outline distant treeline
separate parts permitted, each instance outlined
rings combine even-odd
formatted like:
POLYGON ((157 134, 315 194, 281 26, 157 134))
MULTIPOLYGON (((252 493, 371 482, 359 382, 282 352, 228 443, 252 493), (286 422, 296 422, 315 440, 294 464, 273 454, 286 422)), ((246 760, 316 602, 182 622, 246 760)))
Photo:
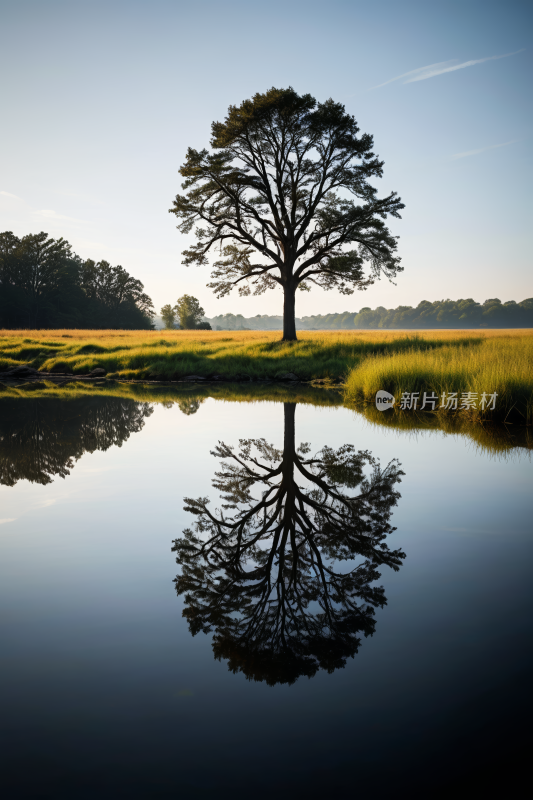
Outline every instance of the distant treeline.
MULTIPOLYGON (((373 310, 366 307, 357 312, 346 312, 326 315, 306 316, 296 320, 297 329, 302 330, 347 329, 385 329, 524 328, 533 327, 533 297, 518 303, 512 300, 505 303, 496 298, 487 300, 482 305, 472 299, 456 300, 444 300, 433 302, 423 301, 415 308, 408 306, 400 306, 395 309, 377 308, 373 310)), ((241 315, 226 314, 209 319, 213 330, 278 330, 283 328, 283 320, 281 316, 258 315, 247 319, 241 315)))
POLYGON ((0 328, 80 328, 84 329, 109 328, 148 329, 152 328, 153 302, 144 292, 144 285, 120 266, 112 266, 106 261, 83 260, 73 252, 70 244, 62 238, 55 240, 43 232, 18 238, 11 232, 0 233, 0 328))

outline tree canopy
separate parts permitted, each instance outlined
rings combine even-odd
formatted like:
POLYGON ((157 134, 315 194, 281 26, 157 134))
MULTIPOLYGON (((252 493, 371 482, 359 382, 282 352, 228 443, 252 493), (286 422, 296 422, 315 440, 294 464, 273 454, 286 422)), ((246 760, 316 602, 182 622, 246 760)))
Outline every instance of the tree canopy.
POLYGON ((129 327, 134 320, 139 321, 139 328, 142 320, 150 320, 153 313, 153 305, 151 299, 144 292, 144 287, 141 281, 134 278, 120 265, 113 267, 106 261, 95 262, 89 259, 81 264, 81 285, 86 298, 91 302, 95 316, 95 322, 104 327, 107 320, 113 320, 114 324, 110 327, 129 327))
POLYGON ((372 151, 374 139, 368 134, 359 135, 358 125, 342 104, 329 100, 320 104, 309 94, 300 96, 292 89, 272 89, 229 109, 225 121, 212 123, 211 151, 189 148, 182 170, 184 194, 178 194, 170 211, 179 219, 178 229, 185 234, 195 230, 197 242, 184 252, 184 264, 206 265, 209 252, 217 246, 221 257, 214 264, 210 286, 220 298, 236 287, 241 295, 258 294, 280 285, 284 293, 284 339, 295 340, 295 289, 309 289, 313 285, 347 294, 367 287, 382 275, 392 279, 402 268, 396 252, 397 242, 384 223, 388 215, 398 217, 403 205, 395 192, 381 199, 369 181, 382 176, 383 164, 372 151))
POLYGON ((73 397, 69 402, 69 413, 65 413, 65 401, 58 398, 29 398, 23 403, 14 398, 3 398, 0 419, 0 485, 14 486, 21 479, 45 485, 51 483, 56 476, 65 478, 85 452, 105 451, 112 446, 121 446, 134 433, 141 431, 147 418, 153 413, 153 406, 147 402, 138 402, 129 398, 94 396, 73 397))

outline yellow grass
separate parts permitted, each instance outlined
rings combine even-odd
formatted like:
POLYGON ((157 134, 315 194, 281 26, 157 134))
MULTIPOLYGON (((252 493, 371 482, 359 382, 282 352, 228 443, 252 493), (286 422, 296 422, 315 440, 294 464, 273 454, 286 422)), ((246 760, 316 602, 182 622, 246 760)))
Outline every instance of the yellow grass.
MULTIPOLYGON (((144 343, 151 344, 160 339, 178 342, 203 342, 208 338, 209 342, 232 341, 239 343, 262 340, 269 341, 281 341, 281 331, 211 331, 177 330, 138 331, 109 329, 109 330, 58 329, 50 330, 16 329, 0 329, 0 342, 7 339, 20 342, 26 339, 41 341, 65 339, 113 343, 144 343)), ((477 338, 494 338, 524 336, 533 336, 533 329, 453 329, 432 329, 403 331, 375 330, 302 331, 297 333, 299 341, 311 339, 320 341, 329 339, 356 340, 375 342, 389 341, 416 336, 425 339, 459 339, 469 336, 477 338)))
POLYGON ((275 378, 278 373, 293 372, 303 379, 322 378, 338 379, 369 354, 401 351, 413 344, 420 346, 440 346, 449 340, 473 341, 461 332, 447 332, 443 335, 419 335, 385 332, 303 332, 296 343, 281 342, 279 332, 133 331, 29 331, 0 331, 0 368, 25 363, 45 371, 69 371, 79 375, 96 367, 105 368, 113 377, 177 379, 193 373, 207 378, 219 373, 228 378, 246 375, 253 378, 275 378))

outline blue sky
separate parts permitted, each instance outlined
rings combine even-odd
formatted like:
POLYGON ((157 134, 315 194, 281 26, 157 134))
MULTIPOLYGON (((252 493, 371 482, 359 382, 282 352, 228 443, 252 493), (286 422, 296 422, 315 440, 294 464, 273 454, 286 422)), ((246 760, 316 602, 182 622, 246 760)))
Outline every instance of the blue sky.
POLYGON ((384 178, 377 183, 381 194, 396 189, 406 205, 402 220, 392 222, 404 268, 394 287, 385 280, 348 298, 316 289, 297 298, 297 315, 360 309, 364 306, 415 305, 422 300, 465 297, 521 300, 533 295, 531 260, 531 49, 533 7, 530 2, 461 0, 457 2, 343 2, 211 2, 92 0, 0 0, 0 60, 2 124, 0 156, 0 228, 21 235, 42 230, 69 239, 78 255, 118 263, 143 281, 157 309, 185 293, 197 295, 209 316, 230 311, 248 315, 281 313, 282 298, 278 290, 256 298, 216 298, 207 287, 209 268, 182 267, 180 253, 187 244, 167 210, 180 187, 179 169, 188 146, 208 146, 211 121, 223 119, 228 107, 271 87, 293 86, 298 92, 343 102, 363 130, 374 135, 375 152, 385 161, 384 178))

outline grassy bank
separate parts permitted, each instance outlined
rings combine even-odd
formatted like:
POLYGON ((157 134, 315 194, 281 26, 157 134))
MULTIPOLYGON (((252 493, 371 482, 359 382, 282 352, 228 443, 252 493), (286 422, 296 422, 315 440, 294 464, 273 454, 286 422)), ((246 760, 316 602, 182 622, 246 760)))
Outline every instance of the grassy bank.
POLYGON ((371 356, 352 369, 345 384, 345 398, 348 403, 359 404, 373 403, 377 391, 382 388, 396 397, 395 413, 402 413, 397 410, 399 401, 403 393, 434 392, 440 399, 443 394, 457 393, 460 405, 461 394, 469 392, 478 395, 476 408, 462 413, 477 421, 490 419, 528 425, 533 424, 533 335, 521 333, 485 337, 476 347, 461 343, 426 351, 415 347, 395 355, 371 356), (497 393, 495 410, 481 409, 479 401, 483 392, 488 394, 497 393))
POLYGON ((533 330, 515 331, 482 331, 362 332, 301 332, 296 343, 281 343, 278 332, 152 331, 90 331, 58 330, 53 331, 0 331, 0 370, 24 364, 46 372, 66 372, 84 374, 98 367, 105 369, 109 378, 145 380, 179 380, 191 375, 229 380, 275 380, 285 373, 293 373, 301 380, 327 379, 345 382, 345 401, 356 406, 373 403, 376 390, 385 389, 400 399, 402 392, 457 392, 498 393, 495 412, 468 412, 472 418, 533 424, 533 330))

